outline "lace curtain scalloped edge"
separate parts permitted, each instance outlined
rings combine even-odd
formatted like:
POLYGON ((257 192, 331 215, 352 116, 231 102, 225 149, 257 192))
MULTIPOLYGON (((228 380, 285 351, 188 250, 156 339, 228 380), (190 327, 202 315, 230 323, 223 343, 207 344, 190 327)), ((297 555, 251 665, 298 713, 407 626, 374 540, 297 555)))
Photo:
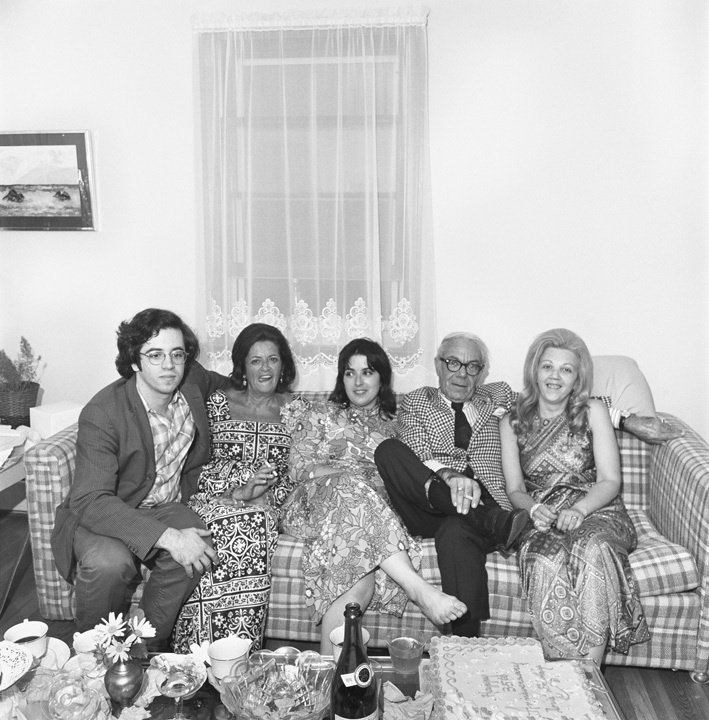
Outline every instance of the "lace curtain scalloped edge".
MULTIPOLYGON (((419 349, 410 354, 397 354, 386 339, 399 346, 412 342, 418 334, 419 326, 411 304, 407 299, 402 298, 387 319, 369 314, 365 300, 359 297, 345 316, 338 314, 336 302, 331 297, 317 317, 303 299, 294 302, 294 312, 288 318, 270 298, 265 299, 255 313, 251 313, 245 300, 241 300, 226 314, 212 297, 210 311, 206 318, 206 330, 212 346, 217 345, 219 340, 235 339, 242 330, 251 323, 258 322, 277 327, 294 346, 294 354, 300 371, 306 375, 322 367, 335 368, 337 364, 337 347, 356 337, 380 338, 386 348, 395 372, 405 373, 421 364, 424 350, 419 349), (333 348, 333 353, 321 350, 308 354, 298 351, 299 346, 304 350, 306 346, 333 348)), ((220 350, 212 349, 208 354, 211 364, 221 366, 230 359, 230 348, 220 350)))

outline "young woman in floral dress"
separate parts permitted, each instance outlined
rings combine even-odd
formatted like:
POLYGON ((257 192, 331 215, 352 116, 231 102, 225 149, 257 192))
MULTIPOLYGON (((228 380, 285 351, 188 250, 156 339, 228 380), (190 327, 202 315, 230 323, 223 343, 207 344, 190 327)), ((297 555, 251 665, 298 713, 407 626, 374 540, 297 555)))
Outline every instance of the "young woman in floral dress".
POLYGON ((395 397, 391 385, 391 365, 382 347, 370 339, 358 339, 349 343, 339 354, 336 386, 328 402, 310 402, 297 398, 284 409, 284 418, 292 434, 290 465, 291 477, 296 487, 284 505, 281 526, 283 533, 304 539, 303 570, 306 586, 306 603, 315 622, 321 624, 321 651, 330 653, 329 633, 342 623, 344 608, 348 602, 358 602, 362 608, 402 615, 409 598, 436 624, 444 624, 466 612, 465 604, 427 583, 416 571, 420 564, 420 547, 408 534, 398 516, 391 507, 373 458, 374 450, 381 441, 394 434, 395 397))

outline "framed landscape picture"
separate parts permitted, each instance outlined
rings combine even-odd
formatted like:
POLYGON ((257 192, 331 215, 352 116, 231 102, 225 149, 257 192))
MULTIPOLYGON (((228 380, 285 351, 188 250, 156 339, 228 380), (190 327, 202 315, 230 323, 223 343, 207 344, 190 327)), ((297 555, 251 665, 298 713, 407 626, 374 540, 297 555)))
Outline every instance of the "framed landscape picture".
POLYGON ((95 230, 95 205, 90 138, 89 131, 68 131, 64 132, 0 132, 0 230, 95 230))

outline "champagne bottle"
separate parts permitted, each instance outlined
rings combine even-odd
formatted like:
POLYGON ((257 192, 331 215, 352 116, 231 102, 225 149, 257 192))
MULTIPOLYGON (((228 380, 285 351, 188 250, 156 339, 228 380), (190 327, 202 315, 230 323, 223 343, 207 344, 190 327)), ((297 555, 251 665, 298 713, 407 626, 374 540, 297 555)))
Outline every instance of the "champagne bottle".
POLYGON ((336 668, 331 688, 330 716, 332 720, 379 720, 378 699, 378 685, 368 659, 362 638, 362 613, 358 603, 348 603, 344 613, 345 623, 343 647, 336 668))

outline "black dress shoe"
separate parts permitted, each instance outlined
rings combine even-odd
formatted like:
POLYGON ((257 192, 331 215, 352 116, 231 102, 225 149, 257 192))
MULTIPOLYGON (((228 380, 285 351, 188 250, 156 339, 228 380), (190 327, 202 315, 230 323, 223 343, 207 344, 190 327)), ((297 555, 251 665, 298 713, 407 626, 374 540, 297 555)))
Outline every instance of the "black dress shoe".
POLYGON ((491 508, 484 522, 485 527, 496 543, 506 550, 511 547, 531 520, 528 512, 523 509, 517 509, 510 511, 503 510, 498 508, 491 508))

